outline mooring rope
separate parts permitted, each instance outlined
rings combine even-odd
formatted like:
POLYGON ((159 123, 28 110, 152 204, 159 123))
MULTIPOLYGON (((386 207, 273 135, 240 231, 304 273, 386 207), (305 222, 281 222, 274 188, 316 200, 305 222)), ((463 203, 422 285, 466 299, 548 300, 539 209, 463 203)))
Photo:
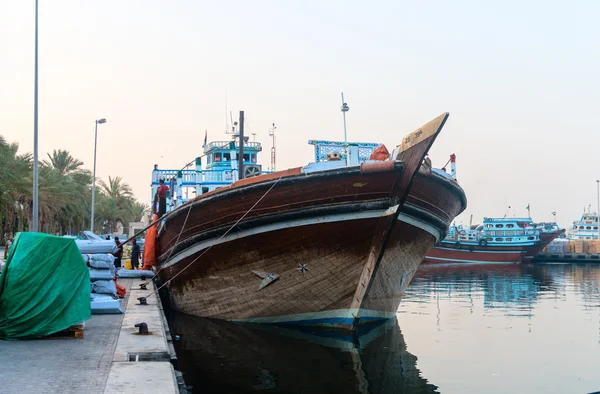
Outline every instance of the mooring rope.
MULTIPOLYGON (((255 204, 251 207, 223 234, 211 245, 206 249, 197 257, 182 269, 178 272, 171 278, 162 284, 155 290, 148 294, 147 296, 138 298, 142 304, 148 298, 156 293, 182 273, 193 264, 197 261, 230 232, 260 203, 277 184, 281 179, 289 170, 282 171, 282 173, 265 193, 257 200, 255 204)), ((176 245, 172 246, 172 250, 174 249, 176 245)))

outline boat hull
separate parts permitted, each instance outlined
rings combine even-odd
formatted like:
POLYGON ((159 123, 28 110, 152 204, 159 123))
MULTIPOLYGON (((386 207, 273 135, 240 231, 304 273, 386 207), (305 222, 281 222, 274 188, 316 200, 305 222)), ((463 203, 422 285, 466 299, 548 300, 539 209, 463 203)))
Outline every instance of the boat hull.
MULTIPOLYGON (((163 270, 164 278, 174 278, 169 284, 172 306, 177 310, 194 315, 234 321, 259 323, 304 324, 324 326, 353 326, 360 308, 351 308, 353 298, 362 270, 372 248, 372 234, 378 226, 378 218, 365 219, 350 220, 288 228, 245 237, 234 242, 215 246, 202 257, 204 264, 193 264, 185 272, 179 273, 196 255, 192 255, 181 263, 163 270), (263 279, 252 271, 278 275, 277 279, 262 288, 263 279)), ((360 323, 391 317, 378 310, 361 310, 360 323)))
POLYGON ((524 259, 525 262, 531 262, 538 254, 538 253, 542 252, 544 248, 560 235, 564 233, 564 229, 560 229, 562 230, 557 230, 553 232, 542 232, 540 235, 540 243, 531 247, 527 247, 525 252, 524 259))
POLYGON ((398 222, 393 229, 385 251, 374 273, 370 287, 367 292, 363 305, 366 310, 377 310, 392 313, 396 312, 405 291, 423 260, 423 256, 430 250, 437 241, 444 238, 449 226, 456 216, 466 208, 466 196, 455 180, 438 174, 426 171, 419 171, 415 178, 410 192, 398 218, 398 222))
MULTIPOLYGON (((443 115, 405 139, 396 160, 311 172, 297 169, 244 180, 202 196, 178 209, 164 221, 157 233, 159 276, 169 291, 170 303, 175 310, 194 315, 240 322, 327 326, 348 329, 394 317, 403 291, 435 239, 430 233, 415 225, 398 219, 423 158, 447 117, 443 115)), ((452 191, 449 205, 435 206, 445 219, 440 221, 438 213, 433 212, 418 219, 428 228, 438 226, 438 232, 445 232, 450 221, 463 207, 457 185, 452 191)), ((437 197, 446 188, 435 182, 424 194, 437 197)))
POLYGON ((476 244, 461 243, 457 248, 452 242, 443 241, 432 248, 427 253, 425 259, 425 263, 521 263, 525 255, 526 250, 526 246, 508 246, 504 247, 498 246, 483 246, 476 244))

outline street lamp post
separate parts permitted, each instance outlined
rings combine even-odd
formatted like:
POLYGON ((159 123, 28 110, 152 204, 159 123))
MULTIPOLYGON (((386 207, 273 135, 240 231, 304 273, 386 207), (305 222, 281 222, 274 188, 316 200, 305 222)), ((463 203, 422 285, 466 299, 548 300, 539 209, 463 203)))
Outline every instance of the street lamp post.
POLYGON ((106 123, 106 118, 102 118, 95 121, 95 136, 94 153, 94 157, 93 180, 92 192, 91 211, 91 225, 90 225, 92 234, 94 231, 94 219, 95 201, 95 197, 96 175, 96 156, 97 140, 97 136, 98 124, 106 123))
POLYGON ((34 72, 34 136, 33 169, 33 193, 32 200, 33 198, 32 207, 33 210, 32 215, 32 225, 30 228, 34 233, 38 231, 39 218, 38 185, 38 116, 38 0, 35 0, 35 49, 34 72))

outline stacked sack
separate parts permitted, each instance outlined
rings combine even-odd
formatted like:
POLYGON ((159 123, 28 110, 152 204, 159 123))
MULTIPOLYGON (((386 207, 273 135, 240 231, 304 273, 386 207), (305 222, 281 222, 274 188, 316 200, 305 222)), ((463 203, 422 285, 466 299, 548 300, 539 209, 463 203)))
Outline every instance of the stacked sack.
POLYGON ((120 298, 123 298, 125 294, 125 288, 116 283, 116 269, 114 265, 114 257, 112 254, 103 253, 99 254, 82 254, 83 259, 85 260, 89 268, 91 285, 91 302, 93 314, 106 313, 123 313, 120 303, 120 298))
POLYGON ((566 239, 555 239, 546 246, 545 251, 545 252, 550 253, 555 253, 560 254, 569 252, 569 241, 566 239))

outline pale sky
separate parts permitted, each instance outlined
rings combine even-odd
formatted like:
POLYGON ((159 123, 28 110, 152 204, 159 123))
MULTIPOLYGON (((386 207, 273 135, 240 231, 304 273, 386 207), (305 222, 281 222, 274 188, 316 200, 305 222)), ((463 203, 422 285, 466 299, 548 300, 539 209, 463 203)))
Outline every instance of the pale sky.
MULTIPOLYGON (((277 126, 278 169, 306 165, 314 155, 308 139, 344 140, 340 92, 344 92, 348 106, 348 140, 381 142, 392 148, 404 135, 447 110, 451 116, 430 154, 435 166, 442 166, 452 152, 457 154, 459 182, 468 195, 468 209, 457 220, 467 223, 472 213, 476 224, 484 216, 503 216, 509 204, 516 215, 526 215, 525 207, 530 203, 534 220, 551 220, 555 210, 560 225, 569 226, 589 203, 595 211, 600 137, 596 119, 600 102, 600 2, 594 1, 359 1, 279 1, 39 0, 39 138, 40 160, 54 149, 66 149, 93 169, 94 119, 107 117, 107 123, 100 126, 98 149, 98 177, 122 176, 142 201, 149 202, 152 164, 165 168, 179 168, 200 154, 205 128, 210 140, 224 140, 226 94, 229 111, 245 110, 248 128, 265 147, 260 162, 268 168, 270 143, 267 130, 274 121, 277 126)), ((22 153, 33 149, 34 0, 0 0, 0 135, 20 143, 22 153)))

